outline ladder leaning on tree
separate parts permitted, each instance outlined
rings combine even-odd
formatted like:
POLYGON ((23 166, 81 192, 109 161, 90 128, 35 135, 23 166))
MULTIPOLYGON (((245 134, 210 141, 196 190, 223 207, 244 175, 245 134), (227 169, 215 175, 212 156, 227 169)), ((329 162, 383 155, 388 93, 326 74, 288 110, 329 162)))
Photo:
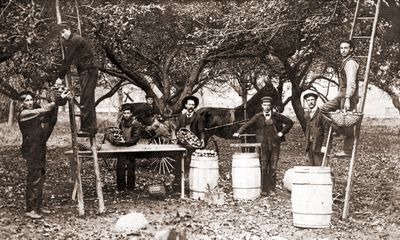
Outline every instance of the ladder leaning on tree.
MULTIPOLYGON (((80 106, 76 98, 74 86, 72 82, 69 72, 66 76, 66 84, 72 96, 72 98, 68 101, 68 105, 70 124, 72 144, 72 154, 74 161, 75 166, 71 166, 71 170, 73 171, 74 185, 74 189, 72 195, 73 201, 77 195, 78 205, 78 211, 80 216, 84 216, 84 206, 82 185, 81 168, 83 158, 88 158, 88 155, 81 155, 79 150, 78 141, 77 127, 76 118, 82 116, 75 113, 75 105, 80 106)), ((101 179, 97 153, 95 137, 94 135, 90 134, 89 137, 92 155, 89 157, 93 159, 94 167, 96 178, 96 190, 98 199, 99 209, 99 213, 105 212, 105 208, 104 204, 101 179)), ((59 0, 56 0, 56 7, 57 23, 60 24, 61 22, 61 15, 59 5, 59 0)), ((77 13, 78 25, 79 34, 81 35, 81 31, 78 5, 76 0, 75 0, 75 4, 77 13)), ((64 59, 64 50, 65 49, 61 48, 63 57, 64 59)))
MULTIPOLYGON (((361 2, 367 2, 364 0, 358 0, 357 3, 349 39, 353 41, 361 42, 360 46, 368 45, 368 55, 363 54, 359 56, 354 56, 357 58, 364 64, 359 66, 365 67, 364 71, 363 84, 361 95, 360 103, 357 108, 357 112, 363 113, 368 86, 369 78, 369 74, 373 51, 374 41, 378 19, 381 0, 376 0, 374 15, 369 16, 374 13, 369 11, 366 13, 361 10, 361 2), (372 27, 368 29, 372 32, 368 35, 362 32, 361 26, 364 26, 363 23, 368 23, 372 27)), ((357 149, 359 142, 361 124, 360 120, 354 127, 354 133, 355 135, 351 157, 349 165, 348 175, 342 219, 346 219, 349 211, 349 203, 352 184, 352 180, 357 154, 357 149)), ((332 136, 332 127, 330 127, 327 139, 326 148, 323 159, 322 166, 328 166, 328 154, 331 146, 332 136)))

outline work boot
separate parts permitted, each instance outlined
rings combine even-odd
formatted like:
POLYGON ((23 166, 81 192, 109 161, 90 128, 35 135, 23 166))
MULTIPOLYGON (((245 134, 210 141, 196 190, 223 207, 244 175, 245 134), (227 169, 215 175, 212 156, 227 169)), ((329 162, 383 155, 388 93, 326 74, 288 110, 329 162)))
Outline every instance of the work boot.
POLYGON ((40 208, 38 212, 44 214, 51 214, 52 212, 48 209, 44 208, 40 208))
POLYGON ((29 212, 26 212, 25 214, 26 216, 31 218, 32 219, 39 219, 43 217, 37 213, 33 210, 29 212))
POLYGON ((342 158, 349 157, 351 156, 351 153, 343 152, 345 151, 341 151, 336 153, 333 155, 336 157, 338 157, 342 158))

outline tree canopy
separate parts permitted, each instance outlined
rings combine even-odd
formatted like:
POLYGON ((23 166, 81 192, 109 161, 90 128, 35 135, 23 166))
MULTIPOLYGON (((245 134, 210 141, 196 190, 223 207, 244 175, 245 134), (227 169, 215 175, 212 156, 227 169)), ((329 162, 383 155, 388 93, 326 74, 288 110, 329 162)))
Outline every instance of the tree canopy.
MULTIPOLYGON (((319 1, 302 0, 242 1, 98 1, 79 0, 78 4, 82 28, 82 35, 91 42, 95 49, 103 75, 101 85, 120 84, 125 81, 137 86, 147 93, 158 94, 157 103, 161 108, 167 107, 175 111, 179 110, 181 100, 187 95, 195 93, 204 86, 214 86, 214 82, 227 81, 239 76, 237 70, 246 70, 248 75, 253 77, 253 83, 261 79, 276 79, 281 95, 283 83, 288 82, 292 85, 292 96, 286 100, 292 104, 301 123, 303 113, 300 96, 303 91, 312 87, 315 80, 326 77, 328 67, 336 68, 339 61, 337 45, 340 38, 348 38, 356 2, 335 0, 319 1)), ((2 25, 0 57, 3 80, 17 89, 25 88, 40 89, 44 83, 54 81, 61 57, 58 35, 53 31, 56 23, 54 1, 10 1, 1 3, 1 19, 2 25)), ((393 0, 384 2, 382 7, 371 79, 373 84, 390 94, 397 108, 399 94, 396 90, 399 83, 399 26, 395 24, 399 17, 399 1, 393 0)), ((70 22, 76 31, 76 8, 74 1, 62 2, 63 20, 70 22)))

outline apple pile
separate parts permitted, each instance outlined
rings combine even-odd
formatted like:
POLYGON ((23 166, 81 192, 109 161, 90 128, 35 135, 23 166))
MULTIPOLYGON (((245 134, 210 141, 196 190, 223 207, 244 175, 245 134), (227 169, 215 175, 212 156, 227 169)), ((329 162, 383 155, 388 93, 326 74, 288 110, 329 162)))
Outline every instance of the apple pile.
POLYGON ((202 143, 200 139, 194 134, 189 130, 185 128, 181 128, 178 132, 178 137, 181 142, 185 144, 187 144, 194 148, 200 148, 202 147, 202 143))
POLYGON ((112 136, 116 142, 120 143, 124 143, 125 141, 125 139, 122 133, 121 129, 114 127, 112 128, 110 128, 109 131, 112 135, 112 136))
POLYGON ((217 155, 217 154, 214 150, 200 149, 196 149, 194 153, 192 154, 193 156, 202 157, 216 157, 217 155))

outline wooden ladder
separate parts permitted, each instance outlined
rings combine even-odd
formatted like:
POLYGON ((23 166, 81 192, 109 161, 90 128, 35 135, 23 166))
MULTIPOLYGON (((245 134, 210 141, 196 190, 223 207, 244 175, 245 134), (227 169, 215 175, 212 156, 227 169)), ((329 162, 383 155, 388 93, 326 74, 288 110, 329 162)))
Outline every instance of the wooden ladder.
MULTIPOLYGON (((381 2, 381 0, 377 0, 375 7, 375 11, 374 16, 365 15, 361 10, 361 2, 367 2, 364 0, 358 0, 357 3, 349 39, 354 42, 361 42, 360 46, 368 44, 368 54, 366 55, 354 56, 364 63, 364 68, 363 87, 361 93, 360 103, 357 108, 357 112, 363 113, 364 109, 369 80, 369 72, 372 59, 375 36, 381 2), (360 24, 369 22, 371 32, 368 36, 360 32, 360 24)), ((359 142, 361 122, 354 126, 354 132, 355 136, 349 166, 347 184, 346 188, 344 206, 342 215, 342 219, 346 219, 349 211, 349 203, 355 164, 357 155, 357 149, 359 142)), ((326 144, 326 148, 323 159, 322 166, 328 166, 328 154, 332 145, 332 126, 329 130, 326 144)))
MULTIPOLYGON (((68 74, 67 79, 67 86, 73 97, 68 103, 69 116, 71 133, 72 141, 72 148, 73 156, 75 167, 70 168, 74 170, 74 189, 72 195, 72 200, 78 199, 78 207, 79 215, 82 216, 84 215, 84 206, 82 184, 81 170, 82 162, 82 158, 88 158, 88 154, 83 156, 79 150, 78 141, 79 135, 78 137, 76 118, 81 116, 75 113, 75 106, 78 105, 75 96, 74 91, 74 87, 71 80, 70 76, 68 74)), ((96 190, 98 199, 99 209, 99 213, 105 212, 105 209, 103 197, 101 177, 96 146, 96 140, 94 135, 90 133, 89 137, 91 150, 92 153, 89 157, 93 159, 95 175, 96 179, 96 190)))

